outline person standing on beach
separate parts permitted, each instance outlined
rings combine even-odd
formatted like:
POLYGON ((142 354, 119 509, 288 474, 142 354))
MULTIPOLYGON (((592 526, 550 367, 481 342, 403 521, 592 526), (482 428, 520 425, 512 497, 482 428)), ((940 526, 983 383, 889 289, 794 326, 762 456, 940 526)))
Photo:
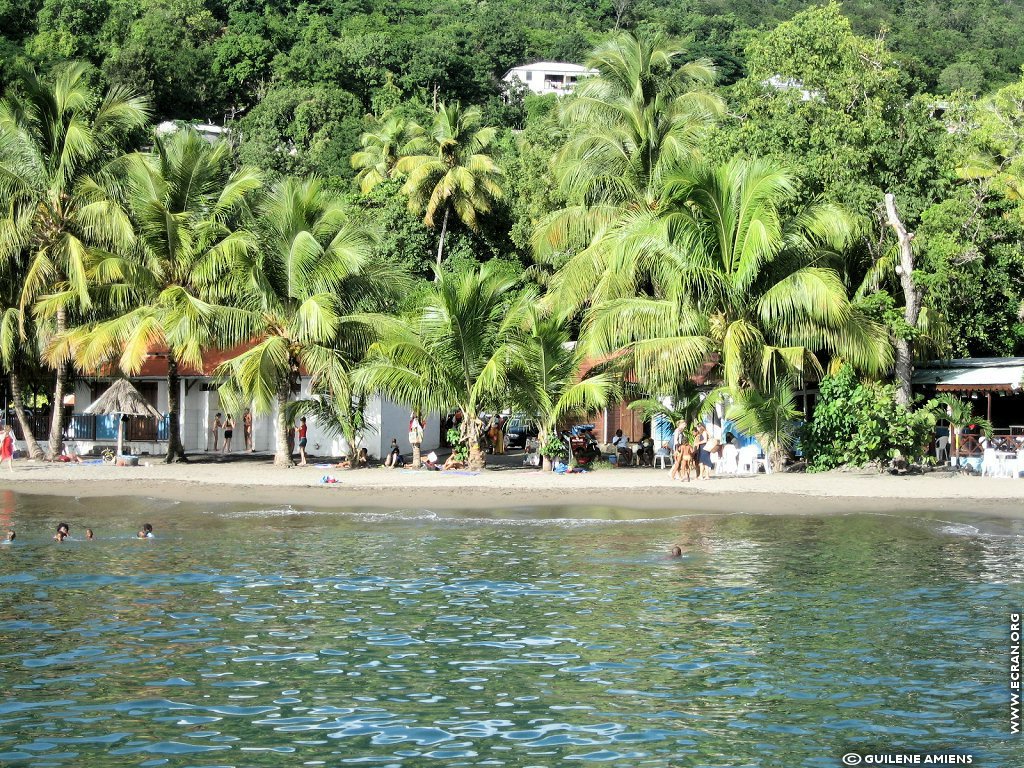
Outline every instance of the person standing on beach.
POLYGON ((228 414, 224 424, 224 438, 221 453, 224 455, 231 451, 231 442, 233 434, 234 422, 232 415, 228 414))
POLYGON ((253 443, 253 423, 251 410, 247 408, 243 415, 244 444, 247 451, 252 452, 256 452, 253 443))
POLYGON ((214 419, 211 424, 211 430, 213 446, 212 449, 215 453, 219 448, 219 443, 220 431, 222 427, 222 416, 221 412, 217 412, 214 419))
POLYGON ((2 438, 0 438, 0 466, 5 461, 7 462, 10 470, 13 474, 14 437, 11 426, 8 423, 4 428, 2 438))
POLYGON ((307 464, 306 450, 307 440, 307 430, 306 419, 305 417, 301 417, 299 426, 295 429, 298 440, 298 445, 300 456, 300 461, 298 466, 306 466, 307 464))

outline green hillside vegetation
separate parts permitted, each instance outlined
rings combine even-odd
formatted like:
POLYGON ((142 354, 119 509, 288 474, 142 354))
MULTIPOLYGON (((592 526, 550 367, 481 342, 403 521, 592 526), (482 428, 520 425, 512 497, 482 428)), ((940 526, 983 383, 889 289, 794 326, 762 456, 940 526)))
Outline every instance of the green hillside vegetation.
POLYGON ((593 356, 623 355, 594 374, 613 380, 628 367, 647 398, 680 391, 680 381, 712 358, 738 406, 788 412, 791 387, 851 364, 862 378, 886 380, 907 340, 918 356, 1024 355, 1024 79, 1024 3, 993 0, 831 4, 645 0, 442 2, 346 0, 301 3, 195 0, 0 0, 0 279, 0 361, 14 388, 29 382, 36 402, 59 399, 70 375, 111 359, 131 373, 148 343, 166 345, 181 361, 195 361, 204 347, 257 337, 266 342, 230 367, 239 398, 288 402, 290 371, 320 366, 323 394, 337 398, 362 382, 403 395, 422 390, 422 404, 506 405, 530 391, 529 410, 552 410, 534 371, 483 362, 470 392, 444 389, 449 351, 476 341, 450 338, 458 318, 436 324, 437 307, 474 314, 479 328, 501 328, 500 349, 541 361, 540 336, 575 338, 593 356), (601 73, 562 99, 504 90, 500 78, 510 67, 539 59, 587 63, 601 73), (912 233, 922 311, 906 321, 895 238, 882 204, 889 192, 912 233), (154 140, 152 126, 167 120, 228 126, 228 144, 211 149, 186 130, 154 140), (415 368, 404 355, 418 347, 440 350, 436 371, 415 368), (503 321, 502 311, 529 306, 532 326, 503 321), (297 263, 310 284, 280 282, 297 263), (488 289, 487 308, 466 294, 488 289))

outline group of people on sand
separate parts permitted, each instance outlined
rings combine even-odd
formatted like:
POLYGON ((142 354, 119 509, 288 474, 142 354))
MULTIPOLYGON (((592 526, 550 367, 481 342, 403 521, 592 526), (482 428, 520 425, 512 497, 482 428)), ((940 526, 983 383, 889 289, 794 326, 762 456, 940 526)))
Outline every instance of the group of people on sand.
MULTIPOLYGON (((224 455, 231 452, 231 447, 236 423, 232 414, 228 413, 225 418, 221 412, 217 412, 211 423, 210 430, 212 452, 218 452, 224 455)), ((255 452, 253 441, 253 417, 250 409, 246 409, 242 417, 242 421, 244 440, 244 451, 255 452)))
MULTIPOLYGON (((57 525, 56 530, 52 537, 53 541, 62 542, 70 538, 70 525, 66 522, 62 522, 57 525)), ((135 538, 144 539, 154 538, 153 527, 150 523, 145 523, 137 533, 135 538)), ((17 536, 16 531, 12 528, 7 530, 4 541, 8 542, 14 542, 17 536)), ((85 528, 85 540, 95 540, 95 535, 93 529, 85 528)))
POLYGON ((697 425, 691 433, 686 421, 680 421, 672 436, 673 454, 673 463, 669 478, 689 482, 691 473, 695 471, 697 479, 709 479, 714 465, 713 457, 721 451, 722 443, 711 434, 703 423, 697 425))

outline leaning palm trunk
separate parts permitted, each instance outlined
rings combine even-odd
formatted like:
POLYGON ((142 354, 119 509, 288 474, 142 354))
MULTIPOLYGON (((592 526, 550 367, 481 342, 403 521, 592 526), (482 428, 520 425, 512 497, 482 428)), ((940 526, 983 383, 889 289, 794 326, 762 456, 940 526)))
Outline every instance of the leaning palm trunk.
MULTIPOLYGON (((52 404, 47 456, 51 460, 60 455, 64 423, 64 412, 63 403, 65 386, 70 372, 70 361, 64 360, 56 366, 56 379, 52 404)), ((59 337, 66 331, 66 314, 64 310, 58 310, 56 317, 56 332, 59 337)))
POLYGON ((276 416, 277 422, 276 448, 274 464, 280 466, 292 466, 291 451, 289 444, 289 425, 287 417, 287 405, 291 389, 289 376, 285 376, 279 384, 277 392, 277 412, 276 416))
POLYGON ((21 428, 29 458, 37 460, 43 458, 44 454, 35 438, 33 431, 33 425, 29 421, 25 412, 20 380, 16 373, 11 372, 9 377, 12 395, 12 406, 21 428))
POLYGON ((168 446, 165 463, 171 463, 177 461, 187 461, 180 434, 180 426, 179 415, 180 405, 179 400, 180 378, 176 359, 172 353, 168 351, 168 373, 167 377, 168 387, 168 446))

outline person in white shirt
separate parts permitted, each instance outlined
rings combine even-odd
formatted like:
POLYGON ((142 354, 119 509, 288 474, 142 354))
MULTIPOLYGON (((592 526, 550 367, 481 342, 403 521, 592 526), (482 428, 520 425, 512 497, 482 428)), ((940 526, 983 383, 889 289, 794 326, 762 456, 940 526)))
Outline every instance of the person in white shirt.
POLYGON ((632 464, 633 460, 633 452, 629 444, 629 438, 624 435, 621 429, 617 429, 615 435, 611 442, 616 449, 618 466, 628 466, 632 464))

